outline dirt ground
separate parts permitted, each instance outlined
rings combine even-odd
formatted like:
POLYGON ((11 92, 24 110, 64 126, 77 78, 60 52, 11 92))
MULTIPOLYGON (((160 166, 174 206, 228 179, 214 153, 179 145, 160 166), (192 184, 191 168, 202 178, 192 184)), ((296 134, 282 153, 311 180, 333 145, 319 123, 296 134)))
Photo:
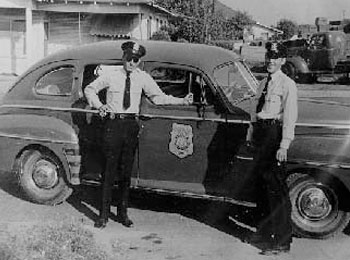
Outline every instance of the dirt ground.
POLYGON ((54 207, 34 204, 25 200, 20 193, 14 176, 10 173, 0 171, 0 235, 4 232, 15 232, 29 226, 46 224, 64 221, 77 221, 93 232, 100 246, 109 252, 117 252, 118 260, 153 260, 170 259, 189 260, 196 259, 200 260, 261 259, 301 260, 305 259, 316 260, 342 260, 350 258, 349 238, 348 231, 328 240, 318 240, 294 238, 291 253, 270 257, 259 255, 259 249, 243 241, 245 236, 253 231, 254 227, 247 225, 248 221, 243 224, 250 217, 244 214, 244 210, 235 208, 240 223, 232 219, 225 222, 216 222, 216 216, 220 215, 222 205, 202 201, 159 196, 136 191, 132 193, 130 209, 130 216, 136 224, 132 229, 125 228, 111 219, 105 229, 101 230, 93 228, 93 223, 97 216, 98 194, 98 188, 83 186, 65 202, 54 207))

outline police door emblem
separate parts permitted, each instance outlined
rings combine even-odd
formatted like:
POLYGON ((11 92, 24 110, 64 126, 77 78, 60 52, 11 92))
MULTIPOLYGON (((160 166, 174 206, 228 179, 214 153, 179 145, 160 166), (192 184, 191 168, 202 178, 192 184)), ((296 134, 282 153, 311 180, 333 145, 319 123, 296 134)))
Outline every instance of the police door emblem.
POLYGON ((173 122, 171 134, 171 139, 169 145, 169 151, 181 159, 193 154, 193 137, 192 128, 190 125, 186 125, 174 123, 173 122))

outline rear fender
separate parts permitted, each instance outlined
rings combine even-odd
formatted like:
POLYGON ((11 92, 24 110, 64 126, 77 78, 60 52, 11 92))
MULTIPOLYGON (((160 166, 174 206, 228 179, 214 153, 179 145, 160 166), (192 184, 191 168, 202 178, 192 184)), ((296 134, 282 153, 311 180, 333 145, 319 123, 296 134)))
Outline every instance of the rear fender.
POLYGON ((2 171, 11 171, 16 165, 16 158, 18 159, 22 152, 29 148, 46 149, 56 155, 61 162, 67 174, 67 178, 69 181, 78 176, 80 168, 79 144, 77 134, 71 126, 63 121, 56 118, 36 115, 31 115, 0 115, 0 166, 2 171))
POLYGON ((302 57, 298 56, 293 56, 295 57, 287 57, 286 62, 292 63, 295 68, 297 73, 299 74, 310 73, 310 71, 306 62, 302 57))

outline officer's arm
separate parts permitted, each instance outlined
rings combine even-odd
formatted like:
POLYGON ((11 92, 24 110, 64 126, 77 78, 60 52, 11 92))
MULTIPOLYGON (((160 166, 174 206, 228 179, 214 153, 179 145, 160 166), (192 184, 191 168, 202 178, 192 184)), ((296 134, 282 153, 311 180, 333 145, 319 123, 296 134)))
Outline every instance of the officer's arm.
POLYGON ((251 98, 250 109, 250 123, 247 131, 246 140, 247 141, 249 142, 252 141, 253 131, 253 123, 255 123, 257 119, 256 113, 257 103, 258 105, 258 100, 261 94, 261 90, 265 84, 266 81, 262 81, 259 86, 257 92, 257 94, 253 97, 251 98))
POLYGON ((191 97, 179 98, 175 97, 171 95, 166 95, 160 88, 155 81, 149 74, 145 73, 144 74, 144 84, 143 89, 147 97, 150 98, 153 103, 157 105, 180 105, 189 104, 191 103, 190 98, 191 97))
POLYGON ((298 113, 297 92, 297 88, 294 82, 290 82, 287 89, 287 92, 284 98, 283 103, 283 119, 282 140, 280 146, 282 148, 288 149, 291 142, 294 138, 294 134, 295 126, 297 119, 298 113))
POLYGON ((102 75, 85 87, 87 88, 84 89, 84 93, 87 99, 90 106, 95 108, 99 108, 103 105, 99 98, 98 94, 102 89, 107 88, 109 87, 108 80, 107 76, 102 75))

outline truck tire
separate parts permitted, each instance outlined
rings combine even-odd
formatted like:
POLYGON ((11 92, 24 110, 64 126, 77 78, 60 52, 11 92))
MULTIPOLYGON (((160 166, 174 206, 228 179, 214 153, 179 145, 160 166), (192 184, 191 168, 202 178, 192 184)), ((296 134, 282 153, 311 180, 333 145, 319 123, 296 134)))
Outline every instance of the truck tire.
POLYGON ((282 66, 281 70, 289 77, 294 80, 296 80, 297 76, 297 74, 295 66, 291 63, 289 62, 287 62, 282 66))
POLYGON ((288 176, 287 181, 289 189, 289 193, 292 206, 292 211, 291 216, 293 228, 293 232, 296 236, 321 239, 325 239, 333 236, 340 232, 342 232, 349 222, 350 218, 350 213, 342 210, 339 207, 339 199, 336 190, 331 186, 318 181, 310 175, 299 173, 294 173, 288 176))
POLYGON ((315 75, 306 73, 300 73, 298 77, 299 82, 301 83, 308 84, 312 84, 316 82, 317 81, 317 77, 315 75))
POLYGON ((72 193, 72 188, 67 185, 65 177, 65 172, 60 162, 56 156, 52 154, 37 150, 31 150, 26 150, 19 158, 18 166, 19 184, 24 194, 30 201, 41 204, 50 205, 56 205, 66 200, 72 193))

